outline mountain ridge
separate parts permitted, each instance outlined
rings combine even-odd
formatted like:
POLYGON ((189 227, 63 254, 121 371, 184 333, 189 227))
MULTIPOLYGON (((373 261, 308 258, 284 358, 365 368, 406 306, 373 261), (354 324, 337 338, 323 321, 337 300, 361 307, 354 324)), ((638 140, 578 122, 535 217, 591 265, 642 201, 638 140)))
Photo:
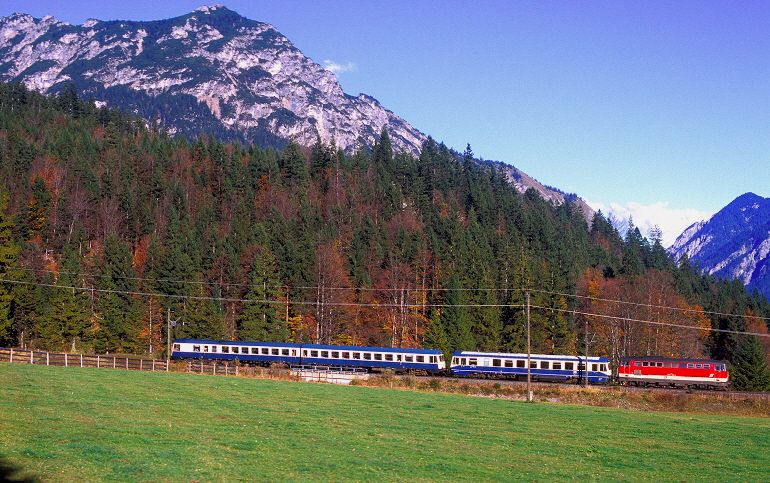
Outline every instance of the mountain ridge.
POLYGON ((770 270, 768 269, 770 249, 770 198, 764 198, 750 192, 739 196, 708 220, 694 224, 684 231, 668 251, 678 263, 685 255, 692 261, 697 262, 701 270, 711 275, 739 279, 750 289, 756 289, 766 296, 770 296, 770 270))

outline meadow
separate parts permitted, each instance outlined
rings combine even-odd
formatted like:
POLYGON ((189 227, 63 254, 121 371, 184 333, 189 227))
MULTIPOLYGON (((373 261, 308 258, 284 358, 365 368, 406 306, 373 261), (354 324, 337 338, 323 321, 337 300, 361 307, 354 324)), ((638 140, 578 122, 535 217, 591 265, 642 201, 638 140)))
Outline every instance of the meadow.
POLYGON ((351 482, 486 482, 512 481, 671 482, 770 481, 770 418, 643 411, 542 402, 530 403, 515 400, 421 390, 396 390, 263 379, 40 366, 0 363, 0 460, 21 470, 15 477, 30 477, 42 482, 351 482))

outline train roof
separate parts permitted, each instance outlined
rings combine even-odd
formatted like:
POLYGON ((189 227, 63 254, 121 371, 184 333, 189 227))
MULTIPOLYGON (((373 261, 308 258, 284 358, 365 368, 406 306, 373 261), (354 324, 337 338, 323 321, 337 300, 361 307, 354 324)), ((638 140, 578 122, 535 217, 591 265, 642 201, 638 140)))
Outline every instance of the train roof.
POLYGON ((424 354, 441 354, 441 350, 427 349, 405 348, 393 348, 366 346, 348 346, 332 345, 273 342, 247 341, 230 341, 203 339, 175 339, 174 343, 189 343, 219 345, 256 346, 299 348, 335 350, 388 352, 424 354))
POLYGON ((696 363, 719 363, 723 364, 726 362, 722 360, 705 359, 683 358, 674 358, 655 356, 624 356, 619 358, 622 361, 650 361, 673 362, 696 363))
MULTIPOLYGON (((527 358, 527 353, 499 353, 485 352, 463 351, 456 351, 452 356, 479 357, 499 357, 503 358, 507 357, 514 358, 527 358)), ((540 359, 580 361, 584 361, 586 358, 585 356, 563 355, 535 354, 530 354, 529 357, 533 359, 540 359)), ((604 357, 593 357, 589 356, 588 361, 608 362, 608 359, 604 357)))

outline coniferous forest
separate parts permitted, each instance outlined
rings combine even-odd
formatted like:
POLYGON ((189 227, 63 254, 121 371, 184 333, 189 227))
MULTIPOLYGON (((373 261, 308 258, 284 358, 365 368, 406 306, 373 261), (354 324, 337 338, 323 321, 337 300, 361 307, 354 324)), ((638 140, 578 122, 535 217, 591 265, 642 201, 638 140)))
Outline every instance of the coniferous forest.
POLYGON ((532 189, 521 195, 510 185, 500 164, 476 161, 469 146, 461 154, 429 138, 418 157, 393 150, 386 130, 374 147, 347 154, 320 140, 309 148, 290 142, 282 149, 223 141, 203 134, 195 139, 175 138, 123 112, 80 99, 72 86, 49 98, 17 84, 0 85, 0 345, 61 351, 164 355, 170 319, 173 337, 310 342, 340 344, 516 352, 526 351, 526 298, 530 300, 532 352, 581 354, 606 355, 614 362, 626 354, 727 359, 746 387, 769 389, 766 375, 767 337, 746 334, 767 334, 770 305, 764 297, 746 291, 741 282, 708 277, 686 259, 675 266, 658 239, 648 240, 633 226, 623 237, 600 212, 590 222, 570 203, 554 206, 532 189))

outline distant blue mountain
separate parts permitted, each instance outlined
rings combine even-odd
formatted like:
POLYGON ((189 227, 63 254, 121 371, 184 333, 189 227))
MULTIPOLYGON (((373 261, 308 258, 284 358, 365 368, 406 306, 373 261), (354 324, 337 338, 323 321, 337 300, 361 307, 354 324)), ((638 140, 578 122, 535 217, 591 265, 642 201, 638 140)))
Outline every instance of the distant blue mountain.
POLYGON ((685 231, 667 251, 678 261, 686 254, 693 262, 697 260, 702 271, 708 274, 742 280, 749 290, 756 289, 766 297, 770 297, 770 272, 768 256, 770 252, 770 198, 764 198, 752 193, 747 193, 738 197, 708 220, 694 224, 685 231))

